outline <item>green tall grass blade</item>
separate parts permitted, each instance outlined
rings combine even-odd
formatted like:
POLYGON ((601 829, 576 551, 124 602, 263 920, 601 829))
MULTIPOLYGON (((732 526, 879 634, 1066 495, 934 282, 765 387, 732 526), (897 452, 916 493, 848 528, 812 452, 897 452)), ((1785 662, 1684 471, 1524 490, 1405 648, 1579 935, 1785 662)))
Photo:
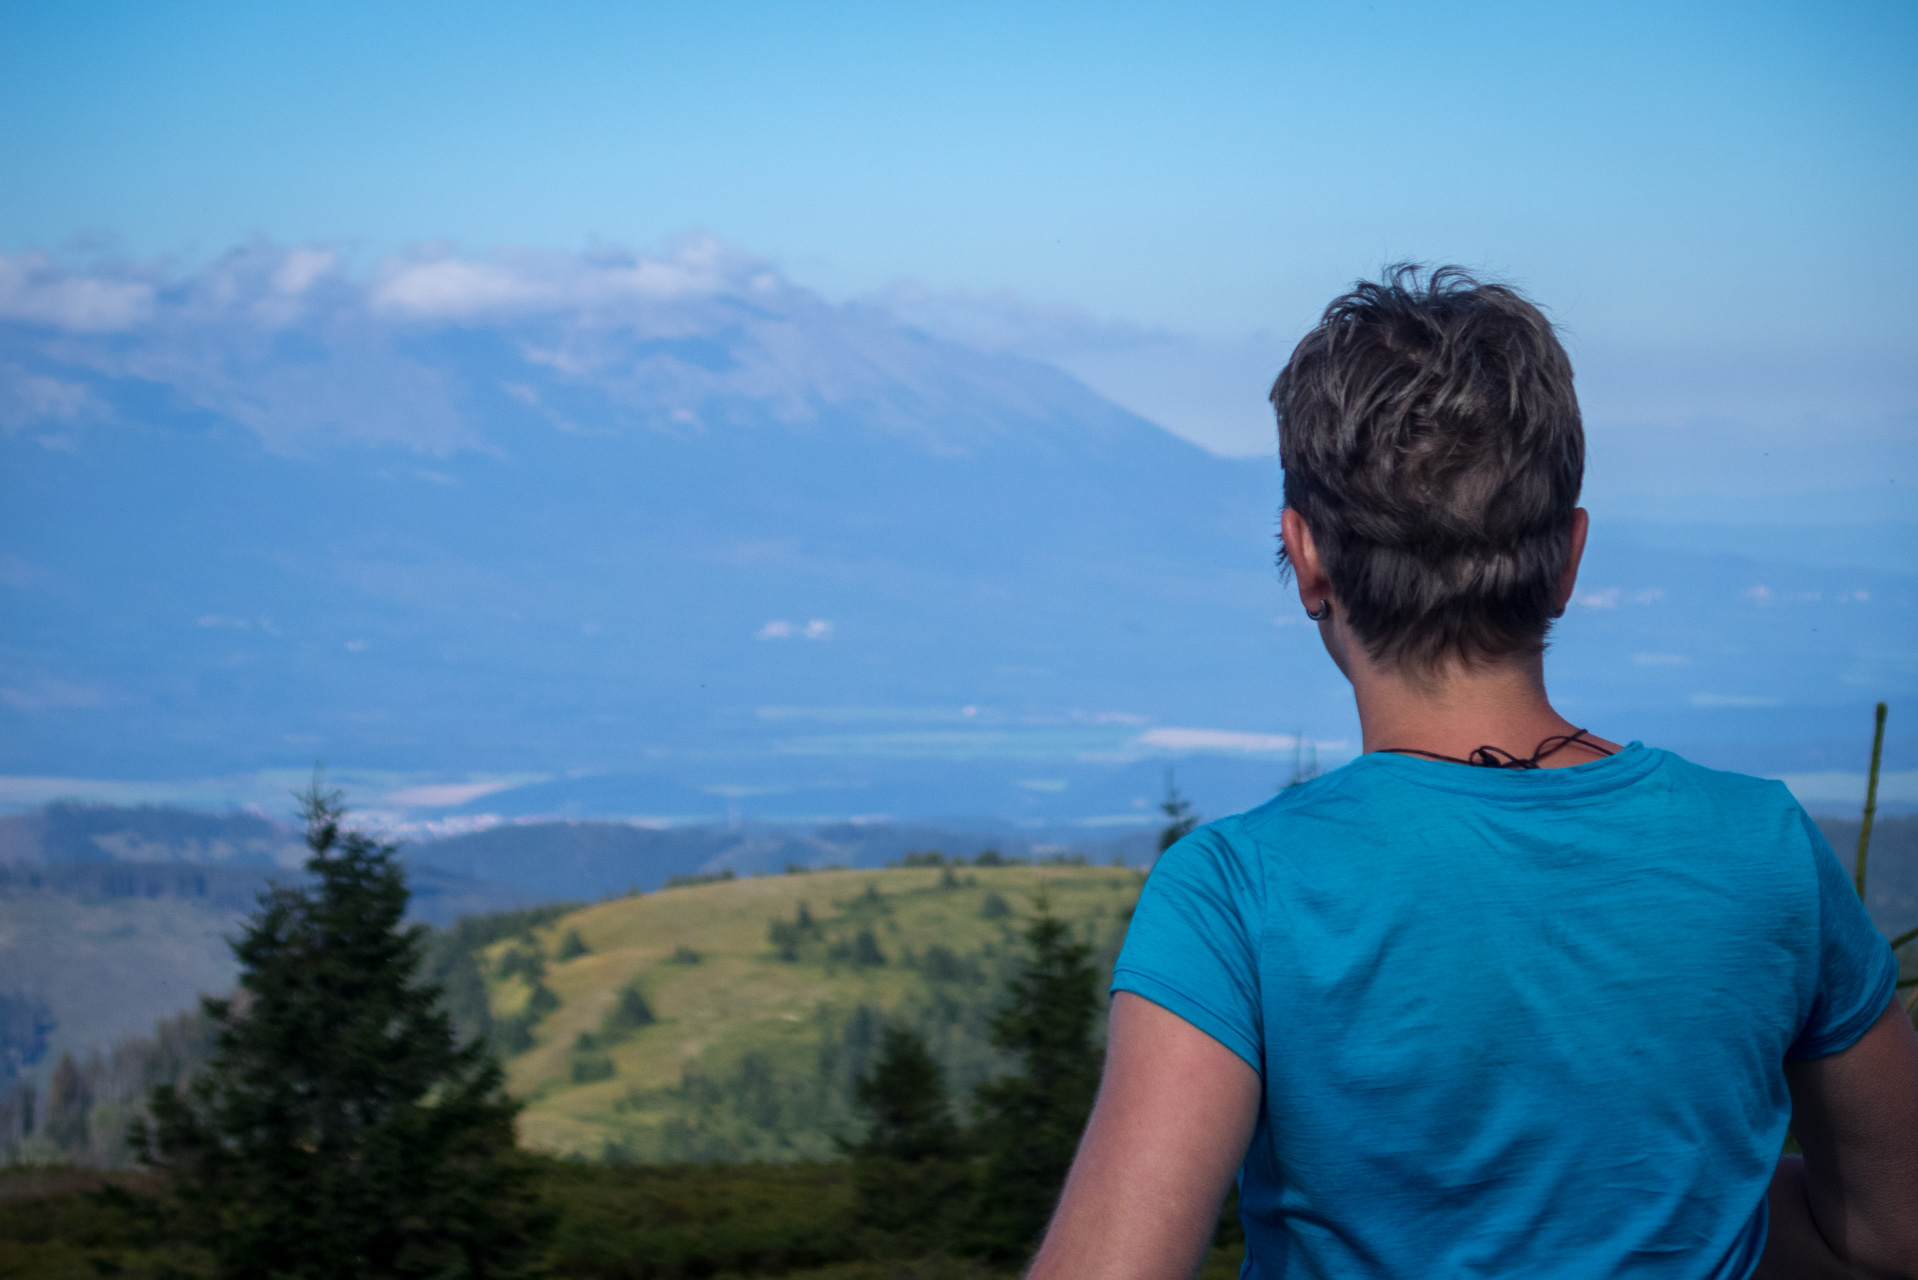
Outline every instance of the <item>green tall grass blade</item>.
POLYGON ((1890 946, 1895 952, 1918 938, 1918 926, 1891 940, 1890 946))
POLYGON ((1868 847, 1874 823, 1883 744, 1888 707, 1882 700, 1876 705, 1874 737, 1869 769, 1866 798, 1856 856, 1854 877, 1856 890, 1862 900, 1865 895, 1868 847))

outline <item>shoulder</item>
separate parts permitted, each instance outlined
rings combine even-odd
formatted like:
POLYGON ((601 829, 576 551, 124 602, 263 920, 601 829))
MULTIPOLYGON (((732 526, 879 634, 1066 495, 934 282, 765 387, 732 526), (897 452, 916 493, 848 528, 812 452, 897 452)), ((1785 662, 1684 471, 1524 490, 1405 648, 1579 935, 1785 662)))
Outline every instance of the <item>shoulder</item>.
POLYGON ((1788 789, 1782 781, 1732 771, 1709 768, 1664 748, 1644 748, 1655 762, 1654 768, 1675 784, 1707 794, 1745 802, 1760 801, 1775 807, 1797 805, 1788 789))
POLYGON ((1732 821, 1743 827, 1759 826, 1793 838, 1793 844, 1822 844, 1822 837, 1784 781, 1711 768, 1693 762, 1669 750, 1648 749, 1656 759, 1653 775, 1677 802, 1720 820, 1732 821))
POLYGON ((1822 832, 1783 781, 1705 767, 1671 752, 1658 750, 1656 764, 1641 785, 1645 788, 1633 803, 1621 807, 1620 818, 1647 831, 1646 838, 1694 877, 1710 878, 1729 899, 1759 905, 1774 914, 1778 927, 1795 927, 1817 908, 1822 882, 1842 875, 1836 857, 1822 832))
POLYGON ((1213 886, 1248 904, 1263 905, 1270 866, 1294 856, 1305 837, 1306 829, 1321 819, 1360 800, 1354 785, 1356 771, 1348 765, 1311 781, 1291 786, 1257 807, 1200 826, 1165 851, 1153 866, 1152 880, 1213 886))

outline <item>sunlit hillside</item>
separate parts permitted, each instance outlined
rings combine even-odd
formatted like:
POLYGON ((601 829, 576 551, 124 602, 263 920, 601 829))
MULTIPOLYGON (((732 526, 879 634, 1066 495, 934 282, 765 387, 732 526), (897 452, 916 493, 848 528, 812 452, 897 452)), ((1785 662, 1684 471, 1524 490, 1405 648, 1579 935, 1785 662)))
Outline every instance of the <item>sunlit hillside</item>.
POLYGON ((1109 969, 1144 877, 1126 869, 1055 865, 834 871, 707 883, 597 904, 485 949, 482 959, 496 1030, 504 1043, 524 1046, 507 1059, 511 1086, 529 1104, 520 1124, 523 1142, 544 1150, 618 1159, 793 1159, 834 1154, 834 1137, 855 1132, 849 1083, 863 1071, 883 1020, 898 1019, 921 1029, 944 1066, 956 1098, 1004 1067, 986 1041, 987 1023, 1041 896, 1094 950, 1102 970, 1109 969))

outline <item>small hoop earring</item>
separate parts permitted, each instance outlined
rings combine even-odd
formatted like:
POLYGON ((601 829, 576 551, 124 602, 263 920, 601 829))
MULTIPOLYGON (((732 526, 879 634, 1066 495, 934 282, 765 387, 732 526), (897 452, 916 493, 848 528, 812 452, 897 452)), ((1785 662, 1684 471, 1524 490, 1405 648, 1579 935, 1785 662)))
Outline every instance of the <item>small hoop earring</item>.
POLYGON ((1315 610, 1306 611, 1308 618, 1315 622, 1322 622, 1331 616, 1331 604, 1329 598, 1323 598, 1315 610))

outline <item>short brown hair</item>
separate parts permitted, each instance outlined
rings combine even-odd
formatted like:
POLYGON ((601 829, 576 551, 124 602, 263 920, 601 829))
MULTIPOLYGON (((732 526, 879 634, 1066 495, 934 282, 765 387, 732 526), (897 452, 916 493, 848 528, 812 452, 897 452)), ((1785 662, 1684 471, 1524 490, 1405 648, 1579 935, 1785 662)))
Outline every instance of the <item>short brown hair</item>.
POLYGON ((1373 658, 1405 668, 1428 669, 1452 655, 1471 663, 1544 649, 1583 475, 1584 440, 1570 362, 1550 321, 1510 286, 1482 283, 1461 268, 1398 264, 1333 301, 1315 328, 1299 343, 1273 387, 1286 504, 1304 519, 1348 622, 1373 658))

